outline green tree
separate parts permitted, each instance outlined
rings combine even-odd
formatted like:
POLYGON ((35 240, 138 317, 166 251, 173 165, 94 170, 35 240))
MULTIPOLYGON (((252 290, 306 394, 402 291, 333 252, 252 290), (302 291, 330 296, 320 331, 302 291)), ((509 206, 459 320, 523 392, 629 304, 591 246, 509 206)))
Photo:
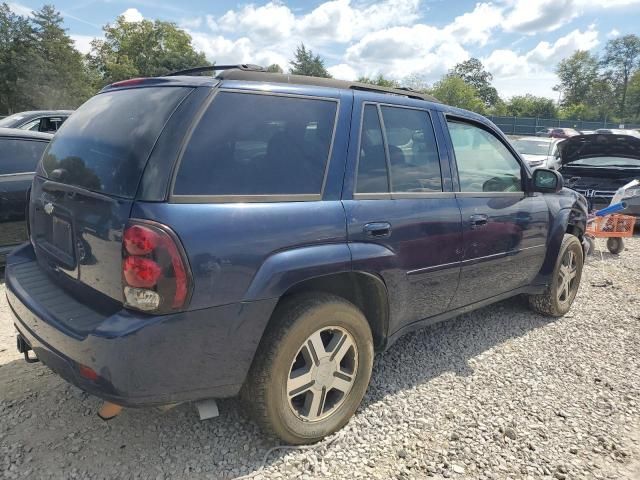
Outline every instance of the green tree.
POLYGON ((587 51, 576 51, 573 55, 561 61, 556 68, 556 73, 561 81, 553 88, 557 91, 561 91, 563 95, 562 105, 568 107, 573 105, 587 103, 593 86, 599 75, 598 70, 598 59, 587 51))
POLYGON ((280 74, 284 73, 282 67, 278 64, 272 64, 268 66, 266 70, 267 72, 276 73, 280 73, 280 74))
POLYGON ((556 117, 557 113, 556 107, 552 99, 544 97, 538 97, 527 93, 526 95, 514 96, 506 102, 506 106, 507 114, 513 116, 533 117, 554 118, 556 117))
POLYGON ((607 43, 602 60, 602 64, 606 72, 608 72, 613 80, 614 92, 617 98, 618 110, 620 121, 624 122, 625 120, 629 82, 633 74, 640 66, 640 38, 635 35, 632 34, 611 40, 607 43))
POLYGON ((629 111, 633 118, 632 118, 634 122, 640 122, 640 69, 634 73, 629 81, 628 94, 628 99, 629 111))
POLYGON ((40 10, 34 11, 32 20, 35 39, 37 43, 38 61, 39 69, 32 81, 35 87, 34 92, 35 102, 39 108, 76 108, 94 93, 90 85, 90 81, 83 57, 74 47, 73 42, 62 26, 63 19, 58 11, 51 5, 44 5, 40 10))
POLYGON ((363 83, 384 87, 391 88, 396 88, 400 86, 398 81, 384 77, 382 73, 379 73, 376 77, 372 78, 364 76, 360 77, 357 81, 363 83))
POLYGON ((143 20, 138 22, 128 22, 120 15, 113 24, 108 24, 104 27, 105 39, 92 41, 92 49, 88 57, 90 64, 96 71, 99 76, 101 85, 128 78, 140 76, 158 76, 174 71, 199 66, 209 65, 204 54, 195 51, 191 43, 191 36, 171 22, 143 20))
POLYGON ((324 61, 321 57, 305 47, 305 46, 302 42, 296 49, 293 60, 290 61, 291 68, 290 69, 291 74, 319 77, 332 78, 332 77, 326 69, 325 66, 324 61))
POLYGON ((479 96, 477 90, 458 76, 452 75, 447 75, 439 81, 435 83, 430 93, 445 104, 473 111, 480 113, 484 113, 484 104, 482 100, 479 96))
POLYGON ((18 111, 38 107, 32 97, 33 89, 27 87, 32 86, 32 75, 38 71, 39 60, 35 35, 29 20, 25 17, 17 15, 11 11, 6 3, 1 3, 0 8, 0 113, 12 114, 18 111))
POLYGON ((481 61, 476 58, 471 58, 458 64, 448 73, 461 78, 467 83, 476 89, 479 97, 487 108, 495 106, 501 101, 497 91, 492 85, 493 76, 490 72, 486 71, 481 61))

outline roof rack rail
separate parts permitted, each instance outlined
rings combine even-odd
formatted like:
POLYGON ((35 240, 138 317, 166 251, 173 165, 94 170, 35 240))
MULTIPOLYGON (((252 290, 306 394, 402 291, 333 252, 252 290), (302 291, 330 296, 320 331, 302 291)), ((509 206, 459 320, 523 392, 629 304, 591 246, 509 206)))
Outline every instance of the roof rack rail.
POLYGON ((209 71, 214 72, 224 70, 236 69, 246 71, 264 72, 266 69, 260 65, 248 64, 237 64, 233 65, 216 65, 196 67, 173 72, 165 75, 166 76, 170 76, 191 75, 195 74, 209 71))
POLYGON ((359 83, 352 83, 348 88, 355 90, 389 94, 403 96, 414 99, 433 101, 437 101, 435 98, 429 95, 421 93, 408 87, 384 87, 359 83))

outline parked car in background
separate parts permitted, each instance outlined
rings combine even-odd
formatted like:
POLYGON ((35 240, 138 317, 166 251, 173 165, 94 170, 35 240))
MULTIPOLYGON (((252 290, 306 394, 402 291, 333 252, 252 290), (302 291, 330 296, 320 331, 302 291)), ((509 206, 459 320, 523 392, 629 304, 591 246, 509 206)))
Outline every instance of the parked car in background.
POLYGON ((532 168, 546 168, 556 170, 560 167, 560 160, 557 145, 560 140, 552 138, 528 137, 519 137, 521 138, 512 139, 512 143, 521 156, 528 164, 532 168))
POLYGON ((32 240, 9 256, 6 272, 7 297, 19 335, 19 349, 27 356, 32 349, 39 359, 68 381, 110 402, 101 413, 109 418, 123 406, 151 406, 239 395, 247 410, 268 431, 293 444, 314 442, 344 426, 361 402, 369 383, 375 351, 382 351, 407 332, 518 294, 527 294, 531 308, 546 315, 561 316, 569 310, 578 290, 583 262, 582 238, 586 221, 586 203, 581 195, 563 187, 559 173, 541 168, 532 172, 502 133, 486 117, 448 106, 419 93, 330 79, 268 73, 244 65, 212 77, 188 76, 199 68, 178 75, 119 82, 107 87, 77 110, 52 139, 34 178, 29 209, 32 240))
MULTIPOLYGON (((567 185, 584 195, 592 209, 599 209, 608 206, 617 190, 634 179, 640 179, 640 138, 632 135, 606 134, 595 134, 597 135, 579 136, 562 141, 559 145, 559 151, 562 165, 560 169, 567 185)), ((640 216, 640 188, 627 190, 624 200, 628 206, 625 214, 640 216)))
POLYGON ((27 240, 25 217, 27 202, 27 193, 31 185, 36 165, 45 149, 52 135, 43 133, 24 131, 14 129, 0 128, 0 264, 4 263, 6 254, 17 245, 27 240))
POLYGON ((588 135, 596 133, 596 131, 594 130, 581 130, 578 132, 582 135, 588 135))
POLYGON ((27 111, 14 114, 0 120, 0 127, 7 128, 14 128, 49 133, 55 133, 68 117, 72 114, 73 110, 51 110, 47 111, 27 111))
POLYGON ((535 133, 535 136, 540 137, 550 137, 553 128, 545 128, 540 130, 535 133))
POLYGON ((572 128, 546 128, 537 132, 536 131, 536 136, 558 138, 566 138, 580 134, 581 133, 572 128))

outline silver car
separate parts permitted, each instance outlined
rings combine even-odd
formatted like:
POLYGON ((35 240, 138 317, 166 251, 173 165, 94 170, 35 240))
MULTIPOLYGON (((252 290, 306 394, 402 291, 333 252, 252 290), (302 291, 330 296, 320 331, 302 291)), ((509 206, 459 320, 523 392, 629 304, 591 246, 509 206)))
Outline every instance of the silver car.
POLYGON ((533 169, 540 168, 545 168, 557 170, 560 166, 560 160, 557 146, 561 139, 552 138, 530 137, 521 137, 511 140, 514 146, 521 156, 533 169))

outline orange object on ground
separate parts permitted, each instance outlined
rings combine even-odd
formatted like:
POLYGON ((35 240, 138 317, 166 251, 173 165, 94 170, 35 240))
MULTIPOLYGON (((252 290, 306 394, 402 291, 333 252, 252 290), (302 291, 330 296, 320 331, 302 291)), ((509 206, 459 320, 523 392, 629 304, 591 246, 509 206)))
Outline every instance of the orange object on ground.
POLYGON ((587 224, 586 232, 596 238, 617 238, 632 237, 636 218, 633 216, 618 214, 612 214, 602 217, 595 217, 591 222, 587 224))

